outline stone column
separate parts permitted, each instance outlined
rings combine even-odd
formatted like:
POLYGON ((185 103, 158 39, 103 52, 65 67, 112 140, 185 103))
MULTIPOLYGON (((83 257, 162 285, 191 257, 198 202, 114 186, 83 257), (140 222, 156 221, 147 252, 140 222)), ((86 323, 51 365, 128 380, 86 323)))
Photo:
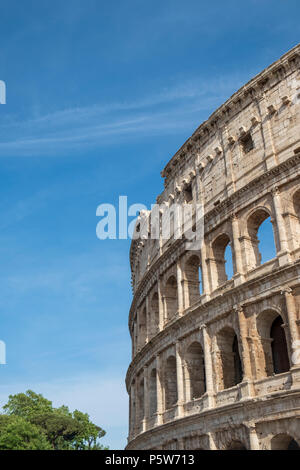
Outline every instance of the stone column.
POLYGON ((260 450, 260 447, 258 438, 255 425, 256 424, 252 423, 248 425, 249 433, 250 450, 260 450))
POLYGON ((147 430, 147 425, 149 418, 149 402, 148 383, 148 368, 145 366, 143 370, 144 380, 144 415, 142 427, 144 432, 147 430))
POLYGON ((146 297, 146 302, 145 300, 146 308, 146 314, 145 337, 145 341, 146 345, 148 343, 151 332, 151 321, 150 316, 149 299, 149 293, 146 297))
POLYGON ((242 395, 248 396, 252 396, 253 394, 252 376, 251 361, 249 346, 248 341, 248 333, 247 322, 243 308, 241 305, 236 305, 234 309, 238 317, 239 333, 239 341, 241 352, 243 368, 243 378, 242 383, 249 385, 245 388, 241 388, 242 395))
POLYGON ((273 199, 274 208, 277 226, 278 235, 280 247, 280 251, 277 255, 279 259, 280 265, 285 263, 290 260, 287 239, 285 224, 282 214, 282 209, 281 205, 280 192, 278 186, 271 191, 273 199), (285 256, 281 256, 284 254, 285 256))
POLYGON ((163 330, 164 324, 164 305, 162 293, 161 284, 161 280, 159 276, 159 274, 157 278, 158 296, 159 315, 159 329, 160 331, 163 330))
POLYGON ((216 442, 215 441, 215 437, 213 433, 209 432, 206 434, 208 434, 209 442, 209 450, 217 450, 216 442))
POLYGON ((178 398, 177 405, 177 416, 179 417, 183 415, 184 393, 183 371, 181 354, 180 353, 180 344, 178 340, 175 344, 176 357, 176 361, 177 383, 177 394, 178 398))
POLYGON ((204 351, 205 374, 206 386, 206 392, 209 398, 208 403, 208 407, 214 407, 214 392, 213 369, 212 359, 211 346, 211 342, 207 328, 205 324, 200 325, 200 330, 202 335, 204 351))
POLYGON ((297 352, 300 347, 300 341, 299 328, 297 324, 296 309, 295 301, 294 297, 292 293, 292 289, 288 287, 289 288, 283 288, 281 292, 285 297, 286 306, 288 323, 291 341, 291 357, 292 361, 291 367, 299 367, 300 364, 298 363, 299 359, 297 352))
POLYGON ((138 393, 138 381, 136 376, 135 381, 134 390, 135 402, 135 406, 134 425, 134 434, 135 436, 138 434, 139 426, 139 418, 140 410, 139 412, 138 393))
POLYGON ((178 259, 177 264, 177 284, 178 304, 178 310, 179 316, 181 316, 184 309, 184 305, 183 300, 184 297, 183 292, 183 284, 181 263, 180 259, 178 259))
POLYGON ((136 401, 135 394, 135 386, 131 384, 130 389, 130 418, 129 435, 130 439, 134 436, 135 430, 135 420, 136 408, 135 399, 136 401))
POLYGON ((236 271, 235 275, 239 277, 239 281, 242 281, 241 276, 243 273, 243 268, 241 250, 239 238, 240 238, 239 229, 239 224, 238 219, 236 214, 233 214, 231 217, 232 224, 233 244, 234 255, 236 267, 236 271))
POLYGON ((161 364, 161 360, 159 355, 157 355, 156 358, 156 377, 157 397, 157 420, 156 424, 158 425, 162 424, 163 420, 164 405, 163 394, 162 371, 161 364))
POLYGON ((136 319, 134 321, 133 332, 134 330, 134 343, 133 352, 134 356, 136 355, 137 351, 137 330, 136 332, 137 328, 137 316, 136 319))
MULTIPOLYGON (((202 277, 202 291, 205 296, 208 297, 210 293, 208 273, 206 259, 206 250, 204 237, 205 225, 203 228, 203 240, 200 240, 200 253, 202 277)), ((196 184, 195 182, 196 188, 195 187, 197 196, 196 201, 198 204, 202 204, 204 208, 203 199, 203 195, 201 189, 201 174, 204 168, 198 164, 196 167, 196 184)), ((203 220, 203 225, 204 225, 204 218, 203 220)))
POLYGON ((240 344, 241 348, 243 365, 244 379, 252 379, 251 361, 247 337, 248 337, 247 321, 244 313, 243 308, 240 304, 234 307, 234 309, 238 316, 239 333, 240 339, 240 344))
POLYGON ((205 294, 207 298, 209 297, 210 293, 210 287, 209 280, 208 267, 206 257, 206 248, 205 241, 204 239, 201 248, 201 262, 202 276, 203 290, 203 294, 205 294))

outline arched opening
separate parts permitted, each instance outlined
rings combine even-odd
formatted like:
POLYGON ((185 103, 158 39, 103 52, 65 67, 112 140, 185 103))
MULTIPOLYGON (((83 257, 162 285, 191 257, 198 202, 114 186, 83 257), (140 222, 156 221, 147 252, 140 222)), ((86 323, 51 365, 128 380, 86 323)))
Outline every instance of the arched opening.
POLYGON ((287 434, 280 434, 272 438, 271 443, 271 450, 300 450, 300 446, 294 438, 287 434))
POLYGON ((213 242, 212 247, 212 251, 213 257, 211 261, 212 265, 212 276, 213 288, 216 288, 224 283, 231 278, 234 270, 233 267, 233 263, 232 252, 230 244, 230 237, 226 234, 222 234, 213 242), (226 252, 226 258, 224 257, 226 252), (227 262, 227 267, 225 266, 227 262))
POLYGON ((178 302, 177 285, 177 281, 175 277, 176 276, 171 276, 168 280, 166 284, 165 290, 166 310, 167 321, 171 320, 176 314, 178 310, 178 302))
POLYGON ((230 244, 230 243, 226 246, 224 254, 225 266, 225 270, 227 279, 231 279, 232 278, 234 273, 233 262, 232 250, 230 244))
POLYGON ((247 449, 244 444, 241 441, 235 440, 231 442, 226 449, 227 450, 247 450, 247 449))
POLYGON ((176 404, 178 399, 177 386, 176 358, 173 356, 169 356, 166 362, 165 369, 165 403, 166 409, 170 408, 176 404))
POLYGON ((274 372, 276 374, 282 373, 287 371, 290 369, 288 353, 286 340, 285 333, 283 327, 283 321, 281 317, 282 316, 278 316, 273 322, 271 328, 270 336, 272 340, 271 346, 272 348, 272 356, 274 372))
POLYGON ((241 362, 238 344, 238 339, 233 329, 229 327, 224 327, 217 335, 218 357, 219 367, 217 367, 217 375, 218 389, 221 390, 229 388, 234 386, 241 382, 243 378, 242 364, 241 362))
POLYGON ((146 341, 146 307, 145 307, 140 311, 139 320, 139 333, 138 337, 139 343, 139 347, 141 348, 145 345, 146 341))
POLYGON ((154 336, 159 330, 159 299, 158 294, 156 291, 152 296, 150 308, 151 310, 151 335, 154 336))
POLYGON ((186 381, 187 399, 190 400, 198 398, 202 396, 206 392, 205 371, 204 357, 203 350, 201 344, 197 342, 193 342, 189 347, 186 352, 185 360, 186 366, 186 381))
POLYGON ((290 367, 288 353, 285 331, 282 325, 284 323, 282 318, 275 310, 267 310, 260 314, 257 319, 257 330, 259 335, 261 351, 258 352, 257 356, 259 360, 257 365, 258 369, 258 376, 263 377, 288 371, 290 367))
POLYGON ((247 224, 249 239, 245 240, 247 253, 248 253, 248 267, 252 269, 261 265, 276 256, 276 252, 273 228, 269 213, 263 209, 259 209, 249 217, 247 224))
POLYGON ((200 296, 202 281, 201 267, 200 262, 200 258, 196 255, 192 255, 188 260, 185 265, 185 279, 187 283, 188 297, 189 307, 195 303, 199 300, 200 296))
POLYGON ((151 370, 151 371, 149 379, 149 406, 150 416, 153 416, 157 411, 157 372, 155 368, 151 370))

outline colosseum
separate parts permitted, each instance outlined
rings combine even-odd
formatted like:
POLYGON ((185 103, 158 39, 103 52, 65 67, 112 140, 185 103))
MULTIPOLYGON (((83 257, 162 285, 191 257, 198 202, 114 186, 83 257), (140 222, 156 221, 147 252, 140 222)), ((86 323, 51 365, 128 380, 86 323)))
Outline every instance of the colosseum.
MULTIPOLYGON (((132 360, 127 372, 126 383, 129 399, 129 435, 126 449, 185 450, 299 450, 300 442, 300 103, 300 45, 297 45, 245 85, 203 122, 166 165, 162 173, 165 188, 156 200, 160 208, 159 217, 174 205, 191 204, 191 227, 195 228, 195 208, 198 203, 204 208, 203 239, 198 249, 191 249, 186 237, 136 237, 132 240, 130 252, 133 298, 129 316, 129 328, 132 341, 132 360), (274 244, 274 255, 265 262, 258 236, 262 224, 270 223, 269 245, 274 244), (227 255, 231 252, 232 273, 228 273, 227 255)), ((141 230, 137 221, 136 232, 141 230)))

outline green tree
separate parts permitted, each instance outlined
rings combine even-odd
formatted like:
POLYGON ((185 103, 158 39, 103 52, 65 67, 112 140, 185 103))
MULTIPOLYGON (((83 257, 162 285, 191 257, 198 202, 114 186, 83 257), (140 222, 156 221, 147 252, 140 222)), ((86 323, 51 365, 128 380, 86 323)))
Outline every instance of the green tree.
MULTIPOLYGON (((23 393, 9 396, 8 403, 2 407, 6 415, 0 415, 3 419, 12 418, 17 418, 21 419, 23 424, 25 423, 29 426, 28 431, 32 428, 32 432, 38 430, 42 440, 46 440, 48 448, 59 450, 101 450, 105 448, 97 441, 105 435, 105 431, 100 427, 91 422, 88 415, 77 410, 71 413, 68 407, 64 405, 58 408, 52 407, 52 402, 30 390, 23 393)), ((33 436, 32 441, 32 446, 41 445, 44 443, 36 444, 33 436)), ((11 435, 11 439, 8 443, 14 444, 11 435)), ((0 421, 0 437, 2 426, 0 421)))
POLYGON ((106 433, 102 428, 92 423, 89 418, 88 414, 75 410, 73 413, 73 418, 78 423, 80 431, 76 436, 74 444, 74 448, 78 450, 101 450, 106 449, 98 443, 98 439, 102 438, 106 433))
POLYGON ((39 427, 31 423, 22 417, 18 416, 10 416, 0 415, 0 450, 50 450, 51 446, 46 437, 39 427))

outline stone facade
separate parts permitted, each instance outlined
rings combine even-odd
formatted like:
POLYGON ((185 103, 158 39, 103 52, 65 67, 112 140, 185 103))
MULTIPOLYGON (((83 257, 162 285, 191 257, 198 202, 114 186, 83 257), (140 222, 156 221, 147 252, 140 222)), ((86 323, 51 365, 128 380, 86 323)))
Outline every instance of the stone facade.
POLYGON ((240 89, 195 131, 168 163, 162 173, 166 187, 156 200, 163 207, 172 207, 173 202, 184 203, 202 202, 205 211, 204 242, 197 252, 188 250, 185 239, 132 240, 130 255, 134 296, 129 317, 129 327, 132 340, 132 360, 127 373, 126 382, 130 405, 128 449, 280 449, 297 448, 300 444, 300 366, 299 362, 300 310, 300 44, 240 89), (272 222, 276 257, 262 264, 257 233, 260 226, 269 216, 272 222), (224 253, 227 246, 231 246, 234 276, 227 280, 224 253), (199 289, 199 275, 201 280, 201 293, 199 289))

